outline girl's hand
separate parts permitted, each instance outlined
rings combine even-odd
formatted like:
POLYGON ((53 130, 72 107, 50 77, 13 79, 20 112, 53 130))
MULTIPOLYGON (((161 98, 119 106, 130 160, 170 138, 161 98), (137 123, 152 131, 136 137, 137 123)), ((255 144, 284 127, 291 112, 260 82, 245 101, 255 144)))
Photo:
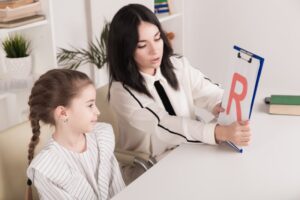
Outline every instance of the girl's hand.
POLYGON ((219 142, 225 141, 229 141, 239 146, 248 146, 250 142, 251 136, 251 132, 249 124, 249 121, 243 121, 239 122, 234 122, 231 124, 227 126, 225 126, 217 125, 215 131, 216 141, 219 142))
POLYGON ((225 109, 221 107, 221 103, 217 104, 213 109, 212 114, 217 117, 220 113, 225 111, 225 109))

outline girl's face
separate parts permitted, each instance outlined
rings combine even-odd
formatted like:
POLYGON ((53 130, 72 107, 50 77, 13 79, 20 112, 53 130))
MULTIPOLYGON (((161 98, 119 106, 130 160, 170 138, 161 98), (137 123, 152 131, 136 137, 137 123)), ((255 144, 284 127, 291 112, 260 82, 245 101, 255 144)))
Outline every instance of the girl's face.
POLYGON ((142 21, 138 27, 138 32, 139 38, 136 49, 134 53, 134 59, 140 71, 151 75, 154 75, 157 68, 161 67, 160 66, 163 54, 163 41, 161 38, 159 29, 153 24, 146 22, 142 21))
POLYGON ((87 86, 83 88, 79 95, 72 100, 70 105, 67 109, 68 120, 68 124, 72 127, 69 127, 74 131, 82 133, 86 133, 92 130, 97 121, 98 116, 100 113, 98 109, 95 104, 96 96, 96 91, 94 86, 90 84, 90 85, 87 86))

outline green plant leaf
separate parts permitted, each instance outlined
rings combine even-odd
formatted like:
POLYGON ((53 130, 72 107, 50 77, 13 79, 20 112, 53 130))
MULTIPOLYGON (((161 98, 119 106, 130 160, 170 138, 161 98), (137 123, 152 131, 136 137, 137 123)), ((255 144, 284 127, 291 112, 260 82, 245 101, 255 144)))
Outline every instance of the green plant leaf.
POLYGON ((95 38, 95 42, 90 42, 87 49, 71 47, 71 50, 70 50, 63 48, 59 48, 58 54, 57 55, 58 63, 63 65, 71 69, 76 69, 81 65, 83 65, 89 63, 94 65, 99 69, 100 69, 106 64, 107 60, 106 50, 109 30, 109 23, 105 21, 105 24, 102 30, 99 38, 95 38))
POLYGON ((19 34, 13 34, 15 35, 11 35, 2 42, 2 47, 4 50, 6 54, 6 57, 11 58, 15 58, 26 57, 29 55, 29 51, 30 43, 25 37, 19 34))

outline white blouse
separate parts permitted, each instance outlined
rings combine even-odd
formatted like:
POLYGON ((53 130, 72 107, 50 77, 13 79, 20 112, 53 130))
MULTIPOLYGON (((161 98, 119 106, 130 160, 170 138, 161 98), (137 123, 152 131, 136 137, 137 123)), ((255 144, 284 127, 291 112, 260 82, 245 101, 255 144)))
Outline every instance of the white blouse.
POLYGON ((214 132, 216 123, 211 123, 205 124, 196 120, 195 111, 196 107, 204 108, 211 112, 215 105, 221 102, 223 91, 216 85, 212 83, 197 69, 192 67, 184 57, 171 57, 171 61, 175 68, 175 73, 179 83, 179 90, 174 90, 168 83, 159 69, 153 77, 147 74, 141 73, 145 80, 145 84, 153 98, 150 98, 146 95, 137 92, 128 86, 124 85, 120 82, 113 82, 110 92, 111 96, 110 103, 116 114, 119 126, 120 136, 118 143, 118 148, 143 152, 148 153, 158 159, 167 151, 184 142, 197 142, 201 141, 205 143, 216 144, 214 132), (155 80, 159 80, 166 92, 175 111, 176 116, 172 116, 167 113, 159 96, 154 86, 155 80))
POLYGON ((114 155, 114 136, 112 128, 109 124, 101 123, 97 123, 94 129, 91 133, 86 134, 86 139, 87 149, 82 153, 73 152, 60 145, 53 139, 51 139, 47 146, 35 157, 27 170, 27 175, 33 182, 39 193, 40 199, 96 199, 106 200, 111 198, 125 187, 120 171, 118 163, 114 155))

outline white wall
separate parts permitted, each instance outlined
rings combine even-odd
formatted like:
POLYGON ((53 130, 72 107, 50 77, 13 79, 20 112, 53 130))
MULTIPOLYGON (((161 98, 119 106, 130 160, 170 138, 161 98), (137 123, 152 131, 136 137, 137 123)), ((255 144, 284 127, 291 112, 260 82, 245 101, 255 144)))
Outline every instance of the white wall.
MULTIPOLYGON (((87 16, 90 14, 85 11, 87 10, 86 5, 89 0, 80 1, 68 0, 53 0, 53 21, 54 27, 55 43, 57 48, 64 48, 71 49, 72 46, 78 48, 86 48, 89 40, 88 31, 87 16)), ((85 65, 81 67, 80 66, 79 70, 85 72, 90 75, 91 75, 90 71, 91 65, 85 65)))
MULTIPOLYGON (((300 43, 300 0, 267 0, 261 1, 255 0, 251 1, 231 0, 224 1, 218 0, 184 0, 185 8, 185 54, 193 65, 200 68, 202 72, 217 82, 224 82, 223 75, 230 64, 230 53, 234 44, 238 45, 262 56, 266 59, 260 83, 260 88, 278 88, 284 92, 288 86, 289 89, 300 91, 300 63, 298 57, 300 53, 299 47, 300 43)), ((95 0, 78 1, 68 0, 61 1, 57 0, 53 0, 54 29, 57 47, 70 47, 70 45, 77 47, 86 47, 89 40, 99 35, 104 19, 110 20, 116 11, 123 5, 134 2, 141 2, 137 0, 114 1, 113 5, 111 1, 95 0), (73 8, 66 11, 66 7, 73 8)), ((107 81, 107 73, 105 69, 100 71, 96 70, 97 78, 96 76, 97 85, 104 85, 107 81)), ((90 73, 89 65, 79 68, 83 71, 90 73)), ((148 6, 153 2, 147 2, 148 6)))
POLYGON ((230 63, 230 52, 235 44, 260 55, 265 58, 265 63, 260 84, 260 89, 270 88, 274 91, 285 93, 285 91, 291 90, 296 91, 300 94, 300 47, 300 0, 254 0, 250 1, 238 0, 228 0, 224 1, 218 0, 185 0, 185 54, 193 65, 199 67, 201 71, 214 80, 214 81, 223 83, 223 75, 230 63))
MULTIPOLYGON (((104 20, 111 21, 114 15, 121 7, 130 3, 140 3, 144 1, 134 0, 110 1, 98 0, 90 0, 91 4, 91 14, 90 18, 91 22, 91 33, 93 37, 98 36, 101 31, 104 24, 104 20)), ((103 69, 94 71, 96 83, 99 86, 106 84, 108 81, 108 74, 107 69, 105 66, 103 69)), ((145 5, 152 9, 151 6, 154 3, 147 0, 144 4, 145 5)))
MULTIPOLYGON (((104 20, 110 21, 115 13, 123 6, 130 3, 138 3, 142 1, 136 0, 108 1, 106 0, 86 0, 82 1, 66 0, 53 0, 54 29, 55 38, 57 47, 61 47, 69 49, 72 45, 77 48, 86 48, 89 41, 94 40, 95 37, 99 38, 100 33, 104 25, 104 20)), ((99 70, 95 67, 90 65, 84 65, 79 68, 80 71, 83 71, 90 75, 94 80, 97 86, 105 85, 108 81, 107 70, 105 66, 103 69, 99 70)), ((153 2, 149 1, 145 1, 145 5, 152 9, 153 2)))

